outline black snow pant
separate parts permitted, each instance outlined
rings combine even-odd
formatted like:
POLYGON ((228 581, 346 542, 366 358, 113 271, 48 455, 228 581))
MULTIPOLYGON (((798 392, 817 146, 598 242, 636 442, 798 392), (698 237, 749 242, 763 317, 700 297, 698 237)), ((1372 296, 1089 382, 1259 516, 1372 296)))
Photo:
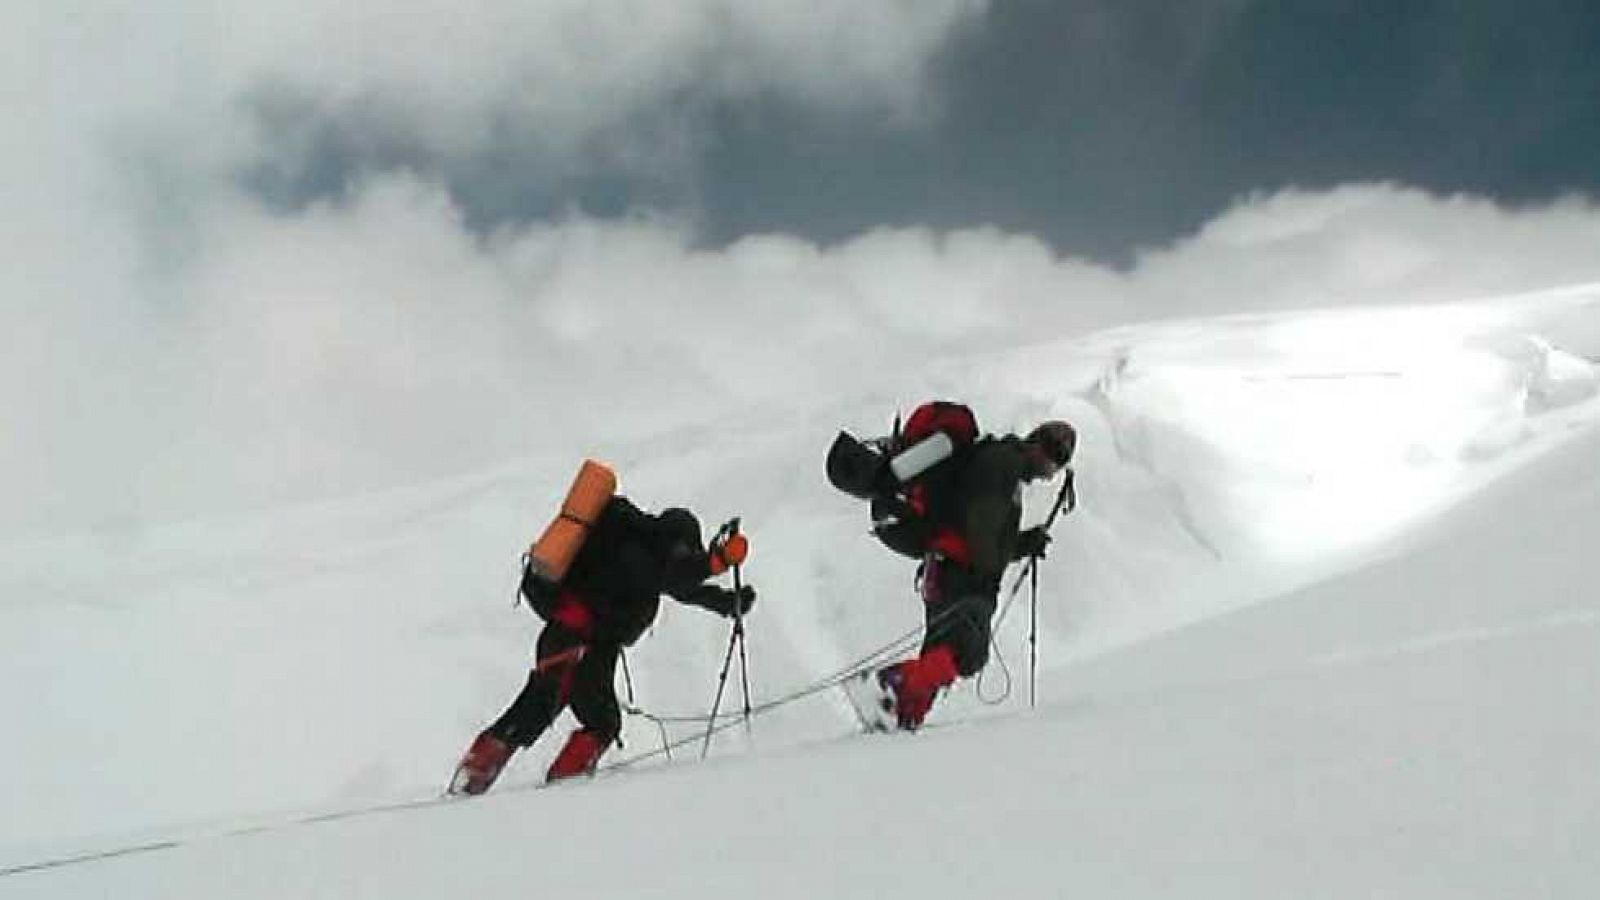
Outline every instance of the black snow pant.
POLYGON ((546 625, 537 642, 537 661, 523 689, 503 714, 488 729, 490 733, 514 746, 527 747, 537 740, 569 704, 579 724, 599 738, 602 746, 610 745, 620 733, 621 715, 614 687, 615 671, 621 647, 614 641, 588 640, 564 625, 554 622, 546 625))
POLYGON ((969 567, 938 556, 928 556, 921 569, 921 592, 924 602, 925 634, 921 650, 923 654, 938 646, 948 646, 954 652, 959 675, 969 677, 981 671, 987 662, 990 650, 992 619, 997 606, 999 578, 984 578, 969 567))

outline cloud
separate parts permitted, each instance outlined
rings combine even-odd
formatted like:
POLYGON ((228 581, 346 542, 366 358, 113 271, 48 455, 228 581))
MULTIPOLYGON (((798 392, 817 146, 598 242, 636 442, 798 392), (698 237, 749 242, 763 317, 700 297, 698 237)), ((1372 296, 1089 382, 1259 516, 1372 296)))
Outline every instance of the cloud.
POLYGON ((603 221, 577 216, 476 235, 441 185, 404 174, 371 178, 344 201, 320 203, 287 217, 237 196, 207 212, 202 242, 164 284, 174 313, 121 319, 112 332, 69 314, 48 322, 69 361, 31 370, 6 461, 9 528, 132 521, 351 492, 464 471, 522 454, 564 452, 677 427, 717 427, 728 411, 871 391, 875 380, 913 374, 929 360, 1079 333, 1137 319, 1285 308, 1455 299, 1597 277, 1592 254, 1600 213, 1577 201, 1515 211, 1378 184, 1246 199, 1185 240, 1122 272, 1059 256, 1036 238, 981 227, 944 233, 923 229, 882 229, 831 247, 784 235, 750 236, 718 250, 696 247, 690 227, 664 218, 603 221))
POLYGON ((1391 183, 1351 184, 1324 191, 1291 190, 1247 197, 1175 245, 1144 254, 1135 275, 1146 291, 1171 311, 1214 312, 1220 302, 1239 310, 1301 308, 1359 303, 1428 302, 1516 292, 1530 288, 1595 280, 1600 271, 1594 253, 1600 245, 1600 207, 1583 196, 1513 207, 1466 195, 1441 196, 1391 183))
POLYGON ((402 106, 405 117, 433 130, 432 139, 449 146, 482 138, 486 111, 499 107, 542 129, 580 133, 690 90, 735 97, 759 91, 790 93, 806 101, 830 106, 897 105, 913 102, 922 89, 923 68, 952 28, 982 11, 984 4, 969 0, 863 5, 837 0, 807 3, 694 0, 677 3, 488 2, 475 4, 467 16, 457 3, 414 0, 400 9, 303 2, 284 5, 228 4, 215 40, 226 56, 240 61, 238 77, 268 78, 298 85, 337 104, 372 98, 402 106))
POLYGON ((978 0, 875 4, 689 0, 677 3, 490 0, 470 5, 421 0, 378 7, 322 2, 257 3, 160 0, 135 8, 92 0, 69 7, 30 3, 9 11, 0 43, 0 87, 9 107, 0 131, 0 352, 0 397, 11 421, 0 462, 17 491, 7 521, 64 522, 86 509, 133 517, 176 484, 192 506, 205 506, 213 483, 236 489, 256 456, 273 457, 258 479, 261 496, 355 446, 314 426, 337 415, 330 398, 314 412, 291 402, 307 384, 406 387, 426 380, 429 391, 484 390, 496 362, 516 355, 458 330, 496 296, 493 258, 463 229, 458 192, 441 190, 470 157, 479 196, 505 189, 496 164, 537 186, 600 172, 671 171, 695 152, 695 110, 764 94, 820 110, 912 117, 924 101, 928 61, 951 33, 984 11, 978 0), (446 352, 445 336, 489 356, 470 362, 446 352))
POLYGON ((109 5, 71 14, 35 6, 18 11, 18 28, 0 37, 0 72, 19 101, 0 146, 0 254, 0 396, 9 424, 0 451, 0 535, 101 528, 368 490, 466 471, 518 455, 567 452, 676 427, 724 427, 727 411, 857 393, 895 372, 914 373, 932 357, 982 351, 1146 318, 1333 303, 1451 298, 1595 279, 1596 209, 1578 200, 1520 209, 1377 184, 1246 198, 1180 243, 1149 251, 1127 272, 1066 257, 1035 236, 989 228, 881 228, 833 245, 782 234, 748 235, 719 248, 701 244, 692 221, 659 211, 599 219, 572 211, 484 228, 431 155, 471 152, 504 124, 574 145, 632 132, 639 110, 699 91, 726 98, 775 91, 819 107, 914 115, 927 90, 925 70, 940 41, 983 8, 970 2, 851 5, 706 3, 618 5, 610 17, 584 14, 593 4, 487 3, 472 17, 441 4, 414 4, 404 16, 342 7, 152 4, 135 14, 109 5), (259 96, 286 90, 376 148, 410 146, 416 155, 342 172, 340 188, 285 207, 240 180, 246 164, 283 152, 285 135, 260 132, 259 96))
POLYGON ((498 165, 504 182, 557 186, 599 172, 645 173, 660 178, 680 177, 697 150, 695 128, 687 126, 715 106, 767 95, 823 112, 857 112, 894 119, 914 118, 927 101, 927 70, 933 55, 952 34, 984 12, 984 0, 929 0, 920 3, 486 0, 468 8, 441 0, 409 0, 402 4, 164 2, 121 22, 113 11, 84 15, 91 27, 60 28, 76 11, 48 24, 67 32, 62 50, 78 64, 115 81, 102 86, 128 115, 119 127, 156 133, 128 137, 206 147, 204 153, 189 151, 199 170, 238 171, 294 202, 343 188, 346 182, 372 170, 406 166, 450 171, 460 179, 489 179, 498 165), (135 33, 125 41, 118 24, 135 33))
POLYGON ((879 3, 692 0, 671 3, 483 0, 470 6, 429 0, 375 6, 304 0, 276 4, 158 0, 138 8, 95 0, 66 7, 37 4, 11 11, 0 46, 0 77, 10 113, 0 128, 0 196, 8 211, 6 262, 52 284, 81 267, 70 257, 84 244, 97 244, 115 283, 152 253, 180 254, 217 195, 242 188, 288 207, 336 196, 374 172, 415 169, 493 207, 495 191, 542 191, 559 202, 560 186, 588 178, 683 178, 698 150, 700 116, 713 105, 769 95, 822 112, 851 112, 891 118, 915 116, 927 99, 930 60, 951 35, 983 14, 983 0, 879 3))

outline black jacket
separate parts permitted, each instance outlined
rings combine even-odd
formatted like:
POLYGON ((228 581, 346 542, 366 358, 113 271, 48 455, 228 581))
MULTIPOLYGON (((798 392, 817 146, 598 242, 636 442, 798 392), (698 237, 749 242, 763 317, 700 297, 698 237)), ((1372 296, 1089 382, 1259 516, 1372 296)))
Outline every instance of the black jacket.
POLYGON ((972 567, 980 576, 998 579, 1013 558, 1022 511, 1021 488, 1027 479, 1028 463, 1020 438, 1007 437, 978 443, 963 472, 960 484, 960 518, 957 524, 970 549, 972 567))
POLYGON ((986 438, 962 450, 912 483, 901 495, 874 497, 872 511, 877 536, 894 551, 918 559, 941 538, 958 541, 974 574, 985 579, 998 579, 1014 554, 1021 514, 1021 485, 1026 481, 1028 464, 1020 438, 986 438))
POLYGON ((573 597, 592 613, 595 639, 632 645, 656 619, 661 594, 726 615, 731 614, 732 593, 702 582, 711 577, 709 557, 701 539, 698 521, 684 510, 668 510, 656 516, 645 512, 619 494, 607 504, 559 586, 550 586, 525 568, 521 591, 538 614, 549 620, 561 596, 573 597))

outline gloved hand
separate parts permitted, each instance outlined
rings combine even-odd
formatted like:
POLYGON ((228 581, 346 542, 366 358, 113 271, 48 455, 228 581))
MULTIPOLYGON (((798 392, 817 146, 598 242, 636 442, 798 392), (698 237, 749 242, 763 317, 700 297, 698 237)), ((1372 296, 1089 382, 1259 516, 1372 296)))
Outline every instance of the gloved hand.
POLYGON ((737 591, 718 587, 719 595, 712 608, 720 615, 732 618, 735 614, 735 604, 737 603, 738 614, 742 616, 752 608, 756 598, 756 591, 751 585, 741 585, 737 591))
POLYGON ((701 607, 725 617, 734 617, 736 608, 741 615, 752 607, 756 597, 755 588, 743 584, 737 592, 714 584, 702 583, 683 593, 672 594, 675 598, 686 604, 701 607))
POLYGON ((1018 560, 1030 558, 1044 558, 1051 539, 1049 532, 1043 525, 1038 525, 1020 532, 1017 537, 1013 559, 1018 560))
POLYGON ((747 557, 749 549, 749 541, 742 532, 736 532, 725 540, 714 542, 709 551, 711 575, 719 575, 732 566, 741 565, 747 557))

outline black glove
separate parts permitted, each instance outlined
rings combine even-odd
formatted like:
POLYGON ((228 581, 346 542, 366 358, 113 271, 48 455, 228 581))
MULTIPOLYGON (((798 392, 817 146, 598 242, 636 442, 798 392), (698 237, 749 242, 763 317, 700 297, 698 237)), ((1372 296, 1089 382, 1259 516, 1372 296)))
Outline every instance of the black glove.
POLYGON ((737 603, 738 614, 742 616, 752 608, 756 598, 756 591, 751 585, 741 585, 737 591, 726 589, 719 589, 722 596, 718 604, 717 612, 726 617, 732 617, 735 613, 735 604, 737 603))
POLYGON ((1013 555, 1013 560, 1020 560, 1028 558, 1045 558, 1046 550, 1052 538, 1044 525, 1038 525, 1023 531, 1018 534, 1013 555))
POLYGON ((739 615, 747 613, 755 602, 756 592, 751 585, 742 585, 737 592, 733 590, 714 585, 706 584, 698 587, 682 598, 683 602, 702 607, 725 617, 734 617, 736 606, 739 615))

